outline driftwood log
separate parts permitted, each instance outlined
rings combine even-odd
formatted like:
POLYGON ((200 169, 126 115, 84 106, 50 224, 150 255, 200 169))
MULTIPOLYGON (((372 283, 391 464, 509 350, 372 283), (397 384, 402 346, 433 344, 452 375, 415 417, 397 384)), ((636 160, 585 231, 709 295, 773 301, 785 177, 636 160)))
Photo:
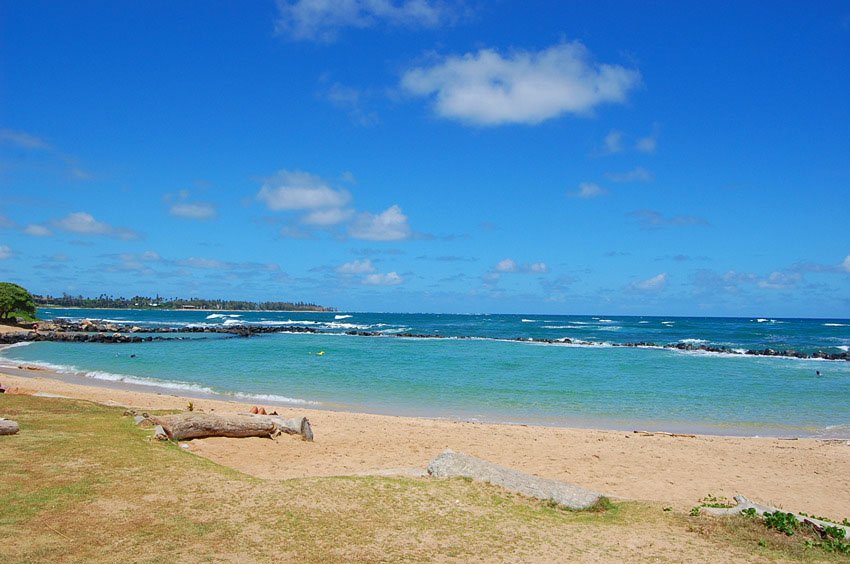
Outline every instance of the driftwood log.
POLYGON ((10 420, 0 419, 0 435, 13 435, 19 433, 19 426, 17 422, 10 420))
POLYGON ((222 415, 194 412, 185 412, 179 414, 149 417, 151 422, 162 427, 168 438, 172 440, 184 440, 211 437, 229 437, 234 438, 257 437, 272 437, 282 433, 301 435, 304 440, 312 441, 313 436, 309 421, 305 418, 286 420, 280 417, 248 415, 222 415))

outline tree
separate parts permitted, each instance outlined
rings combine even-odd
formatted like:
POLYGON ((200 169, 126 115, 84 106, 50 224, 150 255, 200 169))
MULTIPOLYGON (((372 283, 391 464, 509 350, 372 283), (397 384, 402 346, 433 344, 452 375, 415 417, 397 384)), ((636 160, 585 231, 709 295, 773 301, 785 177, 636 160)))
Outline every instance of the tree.
POLYGON ((6 319, 18 315, 30 318, 35 318, 36 312, 35 302, 31 294, 24 288, 16 284, 7 282, 0 282, 0 319, 6 319))

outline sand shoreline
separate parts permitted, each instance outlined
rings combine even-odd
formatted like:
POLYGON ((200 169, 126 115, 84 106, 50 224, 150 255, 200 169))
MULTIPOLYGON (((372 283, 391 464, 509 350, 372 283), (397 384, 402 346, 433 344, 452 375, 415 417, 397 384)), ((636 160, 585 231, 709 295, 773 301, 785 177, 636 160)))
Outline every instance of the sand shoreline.
MULTIPOLYGON (((288 436, 277 439, 209 439, 190 441, 189 451, 262 479, 283 479, 343 475, 415 475, 446 447, 536 475, 570 482, 619 498, 649 501, 687 510, 707 495, 731 497, 738 494, 788 510, 809 512, 839 520, 850 515, 850 441, 840 440, 754 438, 707 435, 676 437, 664 434, 643 435, 630 432, 478 423, 312 409, 306 406, 275 407, 285 417, 309 416, 317 439, 309 444, 288 436)), ((197 409, 219 412, 247 411, 249 403, 104 386, 102 382, 70 383, 45 370, 16 370, 0 368, 0 381, 6 386, 41 393, 145 409, 183 409, 191 399, 197 409)))

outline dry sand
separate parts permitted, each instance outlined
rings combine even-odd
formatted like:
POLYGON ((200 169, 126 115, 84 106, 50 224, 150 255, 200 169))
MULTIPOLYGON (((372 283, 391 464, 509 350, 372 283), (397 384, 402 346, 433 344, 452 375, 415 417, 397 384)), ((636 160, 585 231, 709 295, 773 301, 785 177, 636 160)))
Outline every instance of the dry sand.
MULTIPOLYGON (((189 451, 263 479, 366 474, 408 474, 420 471, 446 447, 538 476, 570 482, 618 498, 656 502, 685 511, 709 494, 730 498, 736 494, 790 511, 803 511, 839 520, 850 515, 850 441, 794 440, 710 436, 678 437, 660 434, 649 436, 627 432, 487 424, 275 407, 284 417, 307 416, 312 423, 316 442, 307 443, 286 435, 275 440, 214 438, 190 441, 189 451)), ((145 409, 184 409, 189 399, 179 396, 73 384, 51 378, 51 373, 39 370, 0 375, 1 384, 25 390, 145 409)), ((247 411, 251 405, 217 400, 192 399, 196 409, 221 413, 247 411)))

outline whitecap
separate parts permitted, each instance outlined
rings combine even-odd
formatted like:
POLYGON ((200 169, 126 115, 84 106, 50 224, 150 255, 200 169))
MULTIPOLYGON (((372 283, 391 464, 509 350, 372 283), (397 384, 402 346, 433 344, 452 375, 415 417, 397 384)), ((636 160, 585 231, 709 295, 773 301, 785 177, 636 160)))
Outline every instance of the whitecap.
POLYGON ((537 321, 538 320, 528 319, 521 319, 521 322, 526 323, 536 323, 537 321))
POLYGON ((290 397, 272 394, 253 394, 240 392, 236 392, 231 394, 225 394, 242 399, 259 400, 269 402, 304 405, 321 405, 321 402, 290 397))
POLYGON ((846 324, 838 323, 824 323, 823 326, 826 327, 846 327, 850 326, 850 325, 846 324))
POLYGON ((610 319, 599 319, 598 321, 601 323, 613 323, 614 321, 610 319))
POLYGON ((351 318, 353 316, 351 315, 335 315, 334 318, 335 320, 339 320, 351 318))
POLYGON ((660 323, 666 326, 670 326, 674 324, 676 322, 672 321, 663 321, 660 323))
POLYGON ((837 347, 838 349, 843 351, 846 352, 850 352, 850 346, 844 345, 842 345, 837 347))
POLYGON ((685 338, 687 339, 682 339, 678 342, 688 344, 704 344, 708 343, 708 341, 704 339, 690 338, 685 338))
POLYGON ((651 322, 643 320, 638 322, 640 324, 647 324, 651 322))

